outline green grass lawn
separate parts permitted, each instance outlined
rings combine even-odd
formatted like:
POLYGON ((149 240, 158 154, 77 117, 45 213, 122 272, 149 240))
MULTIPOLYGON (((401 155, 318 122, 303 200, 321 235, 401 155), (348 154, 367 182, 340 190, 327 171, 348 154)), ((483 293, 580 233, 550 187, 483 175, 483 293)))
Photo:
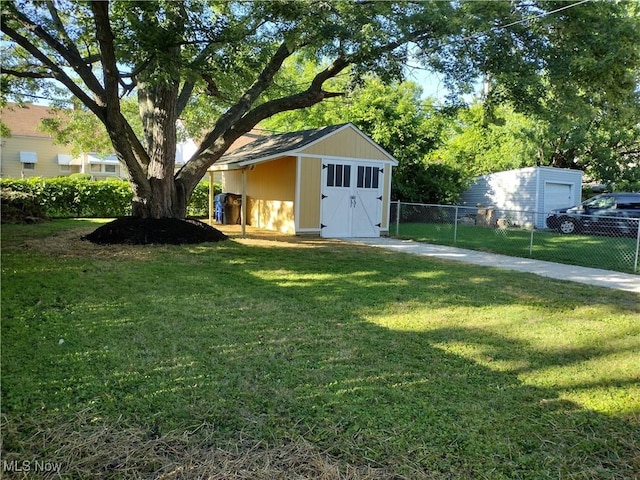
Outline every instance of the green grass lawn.
POLYGON ((563 235, 552 231, 534 230, 532 236, 532 230, 515 228, 505 229, 486 228, 470 225, 459 225, 454 233, 454 224, 442 223, 401 223, 396 235, 396 227, 392 225, 392 234, 399 237, 423 242, 447 245, 508 255, 624 272, 634 273, 637 242, 635 238, 620 236, 586 235, 563 235))
MULTIPOLYGON (((533 275, 453 263, 318 239, 289 242, 260 239, 238 239, 194 246, 97 246, 77 239, 98 224, 72 219, 29 226, 2 225, 2 459, 7 461, 40 460, 61 463, 61 478, 258 478, 551 479, 634 479, 640 474, 640 297, 636 294, 541 278, 533 275), (242 459, 258 453, 254 473, 242 477, 242 459)), ((5 469, 6 478, 23 478, 5 469)))

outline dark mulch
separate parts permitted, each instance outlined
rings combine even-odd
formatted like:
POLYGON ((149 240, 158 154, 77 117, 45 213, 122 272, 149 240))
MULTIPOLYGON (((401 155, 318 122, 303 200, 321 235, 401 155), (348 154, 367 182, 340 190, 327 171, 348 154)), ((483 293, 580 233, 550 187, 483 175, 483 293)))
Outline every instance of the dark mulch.
POLYGON ((216 242, 228 239, 227 235, 207 224, 194 219, 186 219, 168 218, 156 219, 133 217, 122 217, 98 228, 89 234, 81 238, 97 244, 130 244, 134 245, 153 244, 192 244, 210 242, 216 242))

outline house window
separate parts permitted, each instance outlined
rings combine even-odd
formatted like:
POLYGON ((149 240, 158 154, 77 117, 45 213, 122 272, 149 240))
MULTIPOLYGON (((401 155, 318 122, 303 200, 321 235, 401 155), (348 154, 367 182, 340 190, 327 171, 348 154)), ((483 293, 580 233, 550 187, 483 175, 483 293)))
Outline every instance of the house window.
POLYGON ((71 171, 71 166, 67 164, 61 164, 59 165, 60 171, 59 169, 60 173, 70 173, 71 171))
POLYGON ((90 171, 94 173, 99 173, 102 171, 101 166, 102 165, 96 164, 91 164, 90 167, 90 171))
POLYGON ((35 165, 37 162, 37 152, 20 151, 20 161, 22 164, 22 170, 35 170, 35 165))
POLYGON ((105 173, 111 173, 115 174, 116 172, 116 165, 105 165, 104 168, 105 173))
POLYGON ((377 189, 379 185, 379 176, 380 170, 378 167, 364 166, 358 166, 357 177, 357 188, 366 188, 377 189))
POLYGON ((351 167, 350 165, 334 164, 327 164, 327 187, 350 187, 351 167))

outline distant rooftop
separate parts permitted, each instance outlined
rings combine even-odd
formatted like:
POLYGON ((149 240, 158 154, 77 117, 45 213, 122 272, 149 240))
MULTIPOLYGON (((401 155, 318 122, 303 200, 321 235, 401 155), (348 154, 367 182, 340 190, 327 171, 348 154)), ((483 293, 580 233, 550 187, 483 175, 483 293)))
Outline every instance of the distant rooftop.
POLYGON ((45 118, 55 118, 56 114, 52 112, 51 107, 31 104, 20 105, 13 103, 9 103, 0 111, 0 119, 9 129, 12 136, 27 136, 45 138, 51 138, 51 136, 37 129, 41 120, 45 118))

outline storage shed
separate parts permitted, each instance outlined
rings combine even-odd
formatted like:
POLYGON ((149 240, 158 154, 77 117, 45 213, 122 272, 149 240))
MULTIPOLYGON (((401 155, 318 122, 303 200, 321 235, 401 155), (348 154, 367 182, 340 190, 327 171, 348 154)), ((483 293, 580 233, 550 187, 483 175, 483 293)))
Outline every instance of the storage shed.
POLYGON ((388 233, 392 168, 398 161, 353 125, 349 123, 315 129, 261 137, 224 156, 210 168, 210 173, 222 171, 222 191, 242 195, 242 222, 257 227, 292 234, 307 234, 325 237, 374 237, 388 233))
POLYGON ((479 176, 461 196, 461 205, 493 207, 497 218, 507 218, 522 226, 534 226, 538 228, 545 228, 545 221, 546 215, 550 210, 572 206, 580 203, 582 187, 582 171, 549 167, 529 167, 479 176))

